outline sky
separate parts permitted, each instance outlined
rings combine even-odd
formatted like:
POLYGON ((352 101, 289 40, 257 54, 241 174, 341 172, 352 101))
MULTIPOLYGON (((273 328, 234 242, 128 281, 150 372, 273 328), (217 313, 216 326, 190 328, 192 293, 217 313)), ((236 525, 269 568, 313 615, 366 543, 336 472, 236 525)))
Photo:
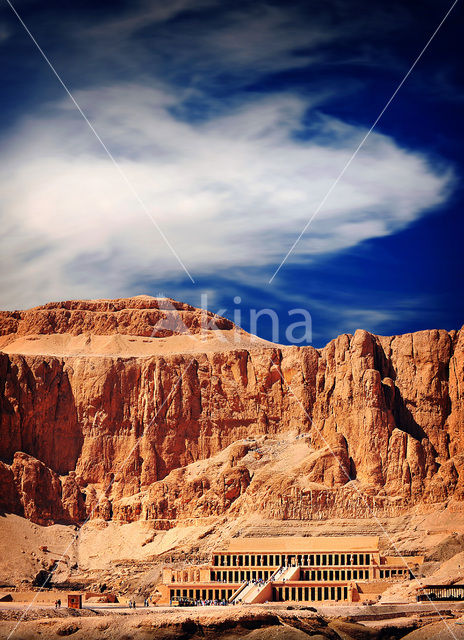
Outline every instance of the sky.
MULTIPOLYGON (((198 306, 207 294, 208 308, 250 327, 251 310, 272 309, 280 319, 279 342, 289 342, 284 332, 296 308, 310 313, 312 330, 304 339, 318 348, 341 333, 352 333, 359 327, 385 336, 430 328, 457 329, 463 325, 463 188, 463 6, 458 2, 352 161, 353 154, 453 3, 440 1, 357 0, 291 1, 189 0, 112 2, 12 0, 13 6, 56 71, 56 76, 6 1, 0 3, 0 309, 23 309, 53 300, 123 297, 142 294, 171 297, 198 306), (307 228, 274 278, 276 270, 305 227, 307 228)), ((271 321, 263 313, 256 330, 262 338, 272 337, 271 321)))

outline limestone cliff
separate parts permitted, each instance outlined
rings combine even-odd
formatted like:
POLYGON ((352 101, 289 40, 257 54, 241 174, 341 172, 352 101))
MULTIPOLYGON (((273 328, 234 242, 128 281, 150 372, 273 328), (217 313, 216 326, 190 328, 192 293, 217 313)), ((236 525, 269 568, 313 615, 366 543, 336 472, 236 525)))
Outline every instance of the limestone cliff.
POLYGON ((392 337, 374 336, 364 331, 338 337, 322 349, 279 346, 254 339, 229 321, 176 302, 142 297, 121 300, 54 303, 23 312, 0 312, 0 502, 0 508, 42 523, 83 521, 87 515, 125 521, 151 517, 164 529, 181 518, 240 513, 257 509, 270 518, 312 518, 347 514, 367 517, 373 509, 390 515, 422 504, 464 499, 464 331, 433 330, 392 337), (298 441, 298 454, 282 467, 283 459, 298 441))

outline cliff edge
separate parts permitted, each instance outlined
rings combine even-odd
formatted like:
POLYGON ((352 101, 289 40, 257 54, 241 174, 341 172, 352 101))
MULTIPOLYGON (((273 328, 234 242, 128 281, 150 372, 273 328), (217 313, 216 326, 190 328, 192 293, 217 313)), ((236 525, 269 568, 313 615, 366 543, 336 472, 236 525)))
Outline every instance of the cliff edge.
POLYGON ((215 516, 235 517, 252 512, 280 520, 397 515, 439 503, 456 504, 464 498, 464 331, 431 330, 391 337, 376 336, 365 331, 340 336, 321 349, 275 345, 245 333, 228 320, 172 300, 141 296, 127 299, 52 303, 26 311, 0 312, 0 508, 42 524, 82 522, 88 517, 125 522, 141 519, 153 520, 160 529, 171 528, 182 520, 215 516))

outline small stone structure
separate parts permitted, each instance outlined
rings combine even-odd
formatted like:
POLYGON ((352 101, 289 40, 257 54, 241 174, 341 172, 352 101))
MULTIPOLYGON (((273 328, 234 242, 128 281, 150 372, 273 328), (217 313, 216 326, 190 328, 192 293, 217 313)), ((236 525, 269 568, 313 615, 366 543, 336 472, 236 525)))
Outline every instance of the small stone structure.
POLYGON ((68 599, 68 608, 78 609, 82 609, 82 594, 68 594, 67 601, 68 599))

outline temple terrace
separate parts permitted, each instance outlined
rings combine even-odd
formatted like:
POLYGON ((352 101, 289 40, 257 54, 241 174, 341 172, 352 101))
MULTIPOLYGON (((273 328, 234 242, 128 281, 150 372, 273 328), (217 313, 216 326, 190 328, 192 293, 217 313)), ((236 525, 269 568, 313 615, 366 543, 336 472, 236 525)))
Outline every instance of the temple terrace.
POLYGON ((419 556, 397 557, 380 554, 378 537, 361 536, 357 537, 310 537, 240 538, 232 539, 227 547, 213 552, 210 564, 186 567, 182 569, 163 568, 162 583, 158 586, 159 604, 171 604, 181 599, 192 604, 208 603, 241 604, 272 602, 348 602, 373 601, 396 580, 412 579, 423 558, 419 556))

